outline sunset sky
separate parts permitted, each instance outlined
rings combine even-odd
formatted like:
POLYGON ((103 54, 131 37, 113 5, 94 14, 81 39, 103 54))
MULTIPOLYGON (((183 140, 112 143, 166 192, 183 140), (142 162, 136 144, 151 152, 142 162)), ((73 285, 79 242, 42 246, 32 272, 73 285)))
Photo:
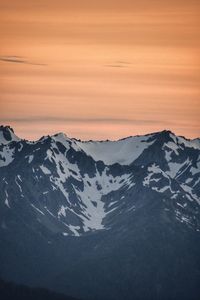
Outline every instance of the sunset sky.
POLYGON ((36 139, 44 135, 64 131, 68 136, 84 139, 116 139, 127 136, 169 129, 177 134, 192 138, 200 136, 200 63, 199 59, 200 47, 199 23, 200 17, 200 0, 66 0, 0 0, 0 124, 11 125, 21 138, 36 139))

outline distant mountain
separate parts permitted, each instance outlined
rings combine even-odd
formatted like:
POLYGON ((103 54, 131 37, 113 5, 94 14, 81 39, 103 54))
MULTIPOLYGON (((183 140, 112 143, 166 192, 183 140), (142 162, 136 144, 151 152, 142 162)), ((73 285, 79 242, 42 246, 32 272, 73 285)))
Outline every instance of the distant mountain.
POLYGON ((116 141, 91 141, 85 142, 67 137, 64 133, 43 137, 39 141, 31 142, 18 138, 9 126, 0 126, 0 274, 2 278, 29 285, 46 287, 81 298, 92 299, 121 299, 199 299, 200 291, 200 139, 191 140, 177 136, 167 130, 143 136, 130 137, 116 141))

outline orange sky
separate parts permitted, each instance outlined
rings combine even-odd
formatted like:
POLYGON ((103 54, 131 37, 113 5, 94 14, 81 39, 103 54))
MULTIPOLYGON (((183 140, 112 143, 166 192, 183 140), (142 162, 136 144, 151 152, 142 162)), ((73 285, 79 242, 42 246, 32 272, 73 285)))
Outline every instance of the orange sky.
POLYGON ((0 124, 10 124, 21 138, 36 139, 43 135, 64 131, 67 135, 83 139, 111 139, 169 129, 180 135, 193 138, 200 135, 200 66, 199 62, 200 44, 199 28, 200 12, 200 1, 188 0, 100 0, 53 0, 0 0, 0 124))

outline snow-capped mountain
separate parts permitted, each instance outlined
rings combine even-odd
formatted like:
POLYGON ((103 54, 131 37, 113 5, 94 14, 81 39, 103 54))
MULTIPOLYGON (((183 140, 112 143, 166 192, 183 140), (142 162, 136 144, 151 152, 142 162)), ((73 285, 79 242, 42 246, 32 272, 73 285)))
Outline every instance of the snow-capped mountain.
MULTIPOLYGON (((60 282, 52 288, 65 292, 65 285, 60 278, 61 274, 67 274, 66 268, 70 269, 70 277, 76 276, 80 291, 75 288, 72 278, 67 285, 71 295, 99 299, 126 299, 133 299, 125 293, 125 282, 117 295, 114 287, 117 283, 109 279, 106 283, 106 293, 101 291, 97 294, 98 287, 94 284, 94 288, 89 287, 90 277, 94 272, 90 265, 91 261, 100 268, 98 260, 102 261, 102 253, 107 257, 117 256, 119 262, 121 258, 113 249, 113 245, 120 248, 120 254, 130 248, 133 252, 129 264, 124 263, 127 269, 138 265, 134 263, 138 251, 135 247, 139 239, 160 229, 162 234, 169 240, 180 239, 182 234, 194 237, 199 241, 200 237, 200 139, 190 140, 177 136, 169 131, 164 131, 141 136, 128 137, 117 141, 82 141, 68 137, 62 133, 51 136, 46 136, 35 142, 26 141, 18 138, 9 126, 0 126, 0 237, 2 241, 0 253, 0 262, 2 266, 0 277, 17 280, 18 276, 22 282, 33 284, 40 282, 45 286, 49 286, 50 278, 55 282, 60 282), (38 247, 38 257, 44 271, 50 274, 47 280, 41 279, 34 267, 34 260, 30 258, 32 247, 38 247), (80 284, 81 279, 74 270, 75 266, 71 261, 77 253, 79 264, 76 271, 89 268, 86 272, 86 283, 84 287, 80 284), (30 273, 21 266, 23 258, 31 269, 30 273), (56 260, 53 268, 48 265, 49 256, 56 260), (61 266, 64 260, 67 267, 61 266), (56 280, 53 275, 56 269, 56 280), (12 263, 16 267, 13 272, 12 263)), ((163 285, 156 281, 153 299, 163 299, 163 285)), ((199 264, 193 275, 194 280, 192 288, 196 287, 196 278, 200 271, 199 264)), ((135 292, 135 299, 150 299, 140 296, 135 292)), ((131 278, 127 277, 128 271, 125 278, 130 282, 131 278)), ((196 256, 192 255, 195 262, 196 256)), ((122 273, 126 271, 122 267, 122 273)))
POLYGON ((66 235, 73 235, 78 236, 94 230, 109 229, 118 219, 118 214, 133 211, 143 203, 136 203, 138 188, 153 193, 166 202, 166 210, 169 205, 173 204, 176 219, 186 224, 195 230, 199 230, 199 215, 200 193, 200 140, 189 141, 181 137, 177 137, 169 131, 165 131, 144 136, 131 137, 118 141, 84 142, 69 138, 61 133, 51 137, 44 137, 36 142, 30 142, 17 138, 10 127, 1 127, 0 138, 1 196, 1 205, 6 209, 12 209, 17 205, 28 208, 29 212, 36 215, 35 221, 48 228, 52 226, 54 232, 60 232, 66 235), (189 213, 191 209, 195 211, 195 216, 189 213), (132 195, 131 201, 127 195, 132 195))

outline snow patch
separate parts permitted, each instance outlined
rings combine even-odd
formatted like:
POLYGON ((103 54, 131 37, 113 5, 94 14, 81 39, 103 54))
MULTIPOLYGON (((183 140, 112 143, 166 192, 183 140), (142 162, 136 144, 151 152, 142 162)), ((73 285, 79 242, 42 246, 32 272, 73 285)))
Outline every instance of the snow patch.
POLYGON ((8 146, 10 145, 5 145, 7 146, 4 146, 2 150, 0 152, 0 167, 3 167, 8 165, 14 160, 14 156, 15 150, 13 147, 12 149, 8 146))
POLYGON ((138 158, 146 148, 148 148, 154 141, 148 141, 153 135, 149 135, 147 136, 138 136, 127 138, 122 140, 114 141, 101 141, 103 142, 95 141, 87 141, 89 142, 76 141, 76 144, 88 155, 92 157, 95 161, 99 161, 99 160, 103 161, 107 165, 111 165, 117 163, 124 165, 128 165, 138 158))
POLYGON ((67 207, 65 207, 62 205, 59 210, 58 213, 58 217, 62 216, 66 217, 66 211, 67 207))
POLYGON ((34 156, 33 155, 29 155, 28 160, 29 165, 33 160, 34 156))
POLYGON ((32 203, 31 206, 41 214, 44 215, 44 213, 34 205, 32 203))
POLYGON ((44 174, 46 175, 51 174, 51 172, 48 168, 43 165, 40 166, 40 167, 44 174))
POLYGON ((44 191, 43 193, 44 195, 50 192, 47 191, 44 191))

